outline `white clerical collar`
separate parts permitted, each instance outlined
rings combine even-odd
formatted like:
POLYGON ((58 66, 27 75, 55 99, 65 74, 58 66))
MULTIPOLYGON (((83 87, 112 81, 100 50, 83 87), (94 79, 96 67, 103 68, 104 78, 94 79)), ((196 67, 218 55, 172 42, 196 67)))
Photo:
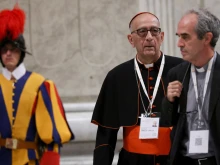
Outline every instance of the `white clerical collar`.
POLYGON ((2 73, 5 78, 9 80, 10 80, 12 76, 17 80, 21 78, 26 72, 26 69, 23 63, 22 63, 12 72, 11 72, 6 68, 2 68, 2 73))
POLYGON ((205 68, 204 67, 198 68, 195 67, 196 71, 200 73, 205 72, 205 68))
POLYGON ((137 56, 136 58, 139 63, 144 65, 146 67, 144 68, 149 68, 154 66, 154 63, 148 64, 143 64, 138 58, 137 56))

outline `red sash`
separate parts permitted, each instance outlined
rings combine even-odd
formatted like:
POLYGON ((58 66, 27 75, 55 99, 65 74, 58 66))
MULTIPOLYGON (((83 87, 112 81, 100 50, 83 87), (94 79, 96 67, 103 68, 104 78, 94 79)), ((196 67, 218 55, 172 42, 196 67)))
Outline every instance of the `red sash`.
POLYGON ((124 127, 123 137, 123 141, 124 145, 123 148, 129 152, 137 153, 141 154, 158 155, 168 155, 170 150, 171 143, 170 140, 170 136, 171 128, 167 127, 160 127, 159 130, 159 138, 157 139, 139 139, 139 134, 140 126, 136 126, 132 127, 124 127))

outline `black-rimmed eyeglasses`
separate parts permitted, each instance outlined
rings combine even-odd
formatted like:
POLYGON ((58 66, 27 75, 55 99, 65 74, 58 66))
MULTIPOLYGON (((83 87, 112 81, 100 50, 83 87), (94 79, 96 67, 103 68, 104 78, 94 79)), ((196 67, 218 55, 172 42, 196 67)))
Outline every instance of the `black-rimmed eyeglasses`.
POLYGON ((135 33, 139 36, 141 37, 145 37, 149 34, 148 33, 149 30, 152 36, 156 36, 160 34, 161 30, 161 28, 153 27, 148 30, 147 28, 142 28, 132 31, 131 34, 134 33, 135 33))

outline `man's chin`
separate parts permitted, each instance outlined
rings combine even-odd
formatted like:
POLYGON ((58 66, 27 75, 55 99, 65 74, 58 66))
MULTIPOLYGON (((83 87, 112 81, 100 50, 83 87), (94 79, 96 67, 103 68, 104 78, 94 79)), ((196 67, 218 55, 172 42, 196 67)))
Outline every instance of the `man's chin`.
POLYGON ((185 61, 192 62, 192 59, 188 56, 184 55, 186 56, 182 56, 182 59, 185 61))
POLYGON ((182 58, 187 61, 188 60, 188 56, 184 54, 182 54, 182 58))
POLYGON ((144 54, 146 56, 155 56, 156 52, 155 54, 155 51, 145 51, 144 54))
POLYGON ((6 64, 4 65, 8 68, 14 68, 16 66, 13 64, 6 64))

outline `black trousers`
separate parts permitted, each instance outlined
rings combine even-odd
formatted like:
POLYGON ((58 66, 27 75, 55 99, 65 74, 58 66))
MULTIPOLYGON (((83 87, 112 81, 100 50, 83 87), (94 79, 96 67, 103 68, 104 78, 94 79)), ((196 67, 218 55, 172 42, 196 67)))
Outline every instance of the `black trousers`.
POLYGON ((217 165, 216 160, 214 156, 212 157, 203 158, 199 159, 193 159, 188 157, 180 156, 176 162, 174 163, 177 165, 217 165))
POLYGON ((118 163, 117 165, 167 165, 168 156, 161 156, 151 155, 141 154, 133 153, 129 152, 122 148, 122 149, 119 154, 119 158, 118 163))

